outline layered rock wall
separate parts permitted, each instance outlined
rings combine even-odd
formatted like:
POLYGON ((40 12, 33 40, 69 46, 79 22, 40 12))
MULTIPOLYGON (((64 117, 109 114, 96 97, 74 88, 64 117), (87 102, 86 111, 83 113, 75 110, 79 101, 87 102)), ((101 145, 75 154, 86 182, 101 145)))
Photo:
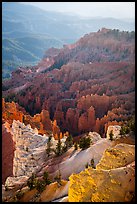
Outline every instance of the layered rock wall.
POLYGON ((7 124, 3 124, 2 127, 2 182, 3 184, 8 176, 12 176, 13 174, 13 161, 15 148, 15 144, 13 140, 13 136, 8 129, 7 126, 8 124, 9 126, 11 125, 7 123, 7 124))

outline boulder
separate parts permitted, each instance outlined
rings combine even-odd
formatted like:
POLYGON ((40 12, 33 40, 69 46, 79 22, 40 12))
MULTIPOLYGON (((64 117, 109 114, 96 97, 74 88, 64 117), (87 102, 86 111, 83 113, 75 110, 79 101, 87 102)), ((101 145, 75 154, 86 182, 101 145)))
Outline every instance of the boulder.
POLYGON ((6 180, 5 185, 9 187, 14 187, 17 186, 15 187, 23 185, 28 179, 30 177, 26 176, 21 176, 19 177, 8 177, 6 180))

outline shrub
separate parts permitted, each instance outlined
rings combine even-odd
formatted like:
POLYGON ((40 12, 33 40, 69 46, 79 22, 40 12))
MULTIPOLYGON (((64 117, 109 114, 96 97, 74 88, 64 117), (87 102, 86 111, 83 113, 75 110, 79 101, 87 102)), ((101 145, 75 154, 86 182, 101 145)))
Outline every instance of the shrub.
POLYGON ((58 184, 61 185, 61 173, 59 169, 58 175, 56 175, 56 177, 54 178, 55 182, 56 180, 58 184))
POLYGON ((90 163, 92 168, 95 168, 94 159, 93 160, 92 158, 90 163))
POLYGON ((62 154, 62 150, 61 141, 59 137, 58 142, 56 146, 55 154, 58 156, 60 156, 62 154))
POLYGON ((120 135, 124 135, 130 133, 128 132, 133 131, 135 134, 135 116, 131 116, 133 117, 129 119, 126 123, 126 124, 123 125, 120 130, 120 135))
POLYGON ((43 179, 46 185, 48 185, 52 182, 51 181, 49 178, 49 173, 46 171, 45 170, 43 177, 43 179))
POLYGON ((19 199, 21 199, 24 194, 20 189, 16 194, 16 198, 19 199))
POLYGON ((31 177, 28 179, 27 184, 27 185, 30 189, 31 190, 35 188, 36 186, 36 175, 33 173, 31 177))
POLYGON ((90 147, 91 141, 92 140, 88 137, 83 137, 85 138, 81 138, 79 143, 79 147, 83 150, 89 147, 90 147))
POLYGON ((67 149, 67 145, 64 145, 62 148, 62 153, 66 152, 68 148, 67 149))
POLYGON ((39 181, 41 180, 37 180, 36 185, 36 189, 40 192, 44 191, 45 187, 46 186, 44 181, 43 180, 39 181))
POLYGON ((130 130, 134 132, 135 132, 135 117, 133 116, 128 122, 129 131, 130 130))
POLYGON ((67 138, 65 142, 65 143, 67 147, 72 147, 73 143, 73 138, 71 134, 67 137, 67 138))
POLYGON ((52 143, 51 145, 51 142, 52 136, 50 135, 48 139, 46 152, 49 158, 52 148, 51 150, 52 143))
POLYGON ((122 126, 120 130, 120 135, 124 135, 129 133, 130 130, 128 126, 122 126))

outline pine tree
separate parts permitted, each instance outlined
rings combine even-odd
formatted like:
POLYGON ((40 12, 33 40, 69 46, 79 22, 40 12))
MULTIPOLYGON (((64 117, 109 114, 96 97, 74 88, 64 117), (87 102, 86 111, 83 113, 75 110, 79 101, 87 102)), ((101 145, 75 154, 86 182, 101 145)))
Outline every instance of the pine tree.
POLYGON ((49 158, 51 151, 51 146, 52 146, 51 142, 52 136, 50 135, 48 139, 46 152, 49 158))
POLYGON ((60 137, 58 137, 58 142, 56 146, 56 155, 58 156, 62 154, 62 149, 60 137))
POLYGON ((83 150, 90 147, 91 141, 90 137, 84 137, 80 139, 79 147, 83 150))
POLYGON ((72 147, 73 143, 73 138, 71 134, 67 137, 67 138, 65 142, 65 143, 67 147, 72 147))
POLYGON ((61 173, 59 169, 58 174, 54 179, 56 181, 57 181, 58 184, 61 185, 61 173))
POLYGON ((50 184, 51 182, 51 180, 49 178, 49 173, 46 171, 45 170, 43 177, 43 179, 46 185, 50 184))
POLYGON ((109 134, 110 139, 112 142, 113 138, 114 134, 113 135, 113 130, 111 130, 109 134))
POLYGON ((28 179, 27 184, 30 189, 31 190, 36 187, 36 175, 33 173, 31 177, 28 179))

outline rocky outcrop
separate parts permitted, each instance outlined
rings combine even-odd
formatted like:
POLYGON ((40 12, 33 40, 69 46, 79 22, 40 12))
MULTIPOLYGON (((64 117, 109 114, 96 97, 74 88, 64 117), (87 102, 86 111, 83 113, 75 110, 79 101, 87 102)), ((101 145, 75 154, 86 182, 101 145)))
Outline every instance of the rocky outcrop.
POLYGON ((116 146, 105 150, 101 159, 99 163, 97 164, 96 169, 104 169, 109 170, 107 169, 112 169, 125 166, 135 161, 135 145, 123 144, 117 144, 116 146))
POLYGON ((49 112, 46 110, 42 110, 41 114, 40 112, 41 120, 41 121, 43 125, 43 129, 46 130, 52 131, 52 121, 51 123, 49 112))
POLYGON ((16 149, 14 153, 13 168, 13 175, 16 176, 24 176, 22 175, 30 176, 32 173, 37 171, 40 167, 43 161, 44 161, 45 145, 47 142, 49 137, 38 135, 38 130, 36 129, 32 129, 30 125, 25 126, 23 123, 14 120, 12 125, 12 129, 13 139, 16 145, 16 149))
POLYGON ((72 174, 69 178, 70 182, 69 191, 68 196, 69 194, 69 202, 129 202, 133 199, 135 191, 135 168, 133 162, 135 159, 135 146, 126 144, 119 144, 112 148, 108 148, 104 153, 100 161, 96 166, 96 170, 90 167, 84 171, 80 172, 80 174, 72 174))
POLYGON ((12 124, 13 120, 18 120, 22 122, 23 120, 23 112, 18 109, 15 102, 13 100, 11 103, 5 102, 4 98, 3 97, 2 106, 2 117, 3 121, 8 122, 11 124, 12 124))
POLYGON ((46 133, 50 133, 54 132, 54 137, 57 133, 58 136, 60 133, 60 129, 56 122, 56 126, 55 128, 54 122, 51 121, 50 118, 49 112, 46 110, 41 110, 43 111, 39 114, 34 115, 33 117, 28 114, 22 107, 12 101, 11 103, 9 102, 5 102, 4 97, 2 100, 2 117, 3 123, 7 121, 12 125, 13 120, 18 120, 26 125, 30 124, 33 129, 36 128, 38 129, 38 133, 42 135, 46 133))
POLYGON ((108 170, 99 169, 101 170, 92 169, 90 166, 89 168, 79 174, 74 174, 70 176, 70 183, 68 197, 69 195, 69 202, 128 202, 132 201, 135 191, 135 169, 134 169, 130 167, 124 167, 108 170))
POLYGON ((27 181, 29 177, 27 176, 21 176, 17 177, 11 176, 12 177, 7 177, 5 184, 5 187, 6 185, 9 189, 13 189, 15 186, 15 188, 19 188, 23 186, 22 185, 26 184, 27 181))
POLYGON ((92 142, 93 145, 95 143, 99 140, 101 140, 101 136, 96 132, 89 132, 88 134, 88 138, 89 136, 92 142))
MULTIPOLYGON (((3 182, 6 180, 7 185, 11 184, 15 182, 16 184, 15 180, 20 179, 23 176, 29 177, 34 173, 35 173, 41 169, 46 160, 47 156, 46 151, 47 143, 49 136, 50 135, 39 135, 37 129, 32 129, 30 125, 25 126, 25 124, 14 120, 11 128, 9 124, 9 132, 7 132, 8 129, 4 126, 8 127, 8 123, 4 124, 3 127, 3 155, 2 153, 3 159, 3 165, 2 163, 3 170, 3 182), (9 177, 9 176, 13 176, 14 177, 9 177), (8 144, 8 148, 7 150, 7 146, 8 144), (5 179, 7 178, 8 180, 5 179)), ((51 142, 51 146, 55 149, 58 141, 54 139, 53 135, 52 134, 51 142)), ((62 135, 61 142, 63 146, 67 137, 62 135)))

